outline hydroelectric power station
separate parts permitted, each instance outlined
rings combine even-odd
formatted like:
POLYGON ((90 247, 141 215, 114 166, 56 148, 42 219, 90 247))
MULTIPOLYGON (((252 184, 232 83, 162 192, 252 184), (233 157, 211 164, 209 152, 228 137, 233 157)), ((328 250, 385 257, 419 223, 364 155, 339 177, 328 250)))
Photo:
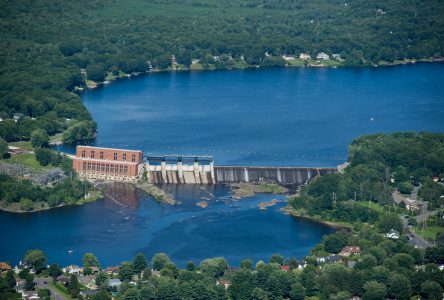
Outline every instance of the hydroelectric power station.
POLYGON ((314 177, 338 172, 338 168, 292 167, 271 167, 249 166, 215 166, 213 156, 205 156, 164 155, 164 156, 143 155, 142 151, 84 146, 77 146, 76 155, 73 160, 74 168, 80 177, 95 180, 126 182, 136 182, 141 178, 152 184, 207 184, 230 183, 250 183, 271 182, 286 185, 298 186, 306 183, 314 177))

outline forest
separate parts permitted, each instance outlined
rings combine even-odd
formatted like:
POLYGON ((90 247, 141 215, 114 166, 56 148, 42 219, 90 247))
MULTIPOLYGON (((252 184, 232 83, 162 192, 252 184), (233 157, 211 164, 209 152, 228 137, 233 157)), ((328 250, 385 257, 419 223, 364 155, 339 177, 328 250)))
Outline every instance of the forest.
POLYGON ((438 59, 444 55, 444 2, 436 0, 427 1, 371 1, 357 0, 349 1, 231 0, 227 1, 205 0, 143 0, 127 1, 105 0, 53 1, 22 1, 2 0, 0 16, 0 137, 9 142, 29 139, 30 133, 36 129, 43 129, 50 135, 65 131, 64 142, 77 142, 93 139, 96 126, 76 91, 87 83, 100 82, 112 77, 158 70, 191 69, 193 60, 200 69, 215 69, 263 66, 282 66, 286 63, 280 56, 306 53, 314 57, 318 53, 339 54, 343 66, 372 65, 407 60, 438 59), (17 120, 11 120, 16 113, 24 114, 17 120))
POLYGON ((317 215, 327 219, 349 222, 355 222, 359 220, 363 222, 376 223, 379 219, 379 215, 373 208, 372 203, 377 204, 377 208, 393 206, 392 190, 398 190, 404 194, 410 194, 415 186, 419 188, 419 200, 427 201, 429 210, 439 209, 444 203, 444 186, 442 182, 444 175, 444 135, 439 133, 421 133, 405 132, 403 133, 378 134, 362 136, 353 140, 349 147, 349 165, 343 173, 322 176, 301 189, 300 195, 290 200, 290 205, 302 214, 312 216, 317 215), (369 205, 362 205, 365 200, 369 205))

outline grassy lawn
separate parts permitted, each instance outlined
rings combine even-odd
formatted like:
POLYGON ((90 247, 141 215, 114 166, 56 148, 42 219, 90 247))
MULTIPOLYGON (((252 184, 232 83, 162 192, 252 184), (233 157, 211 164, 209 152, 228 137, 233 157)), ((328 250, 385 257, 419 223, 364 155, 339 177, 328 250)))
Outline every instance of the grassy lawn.
POLYGON ((422 231, 420 226, 417 226, 419 227, 414 229, 415 233, 416 233, 424 238, 426 238, 430 240, 434 240, 437 233, 444 233, 444 227, 434 226, 429 226, 422 231))
POLYGON ((9 163, 19 163, 27 167, 36 169, 40 169, 47 168, 42 166, 36 161, 35 154, 33 153, 23 153, 25 154, 21 154, 13 156, 5 161, 9 163))
POLYGON ((290 66, 297 67, 303 67, 305 63, 306 62, 300 59, 295 59, 291 61, 287 61, 286 64, 290 66))
POLYGON ((58 133, 52 136, 50 136, 50 143, 55 143, 62 142, 63 134, 64 133, 58 133))
POLYGON ((26 150, 32 150, 33 148, 31 144, 31 142, 27 141, 22 141, 18 142, 12 142, 7 144, 10 146, 12 146, 20 148, 26 150))
POLYGON ((382 210, 382 207, 378 204, 374 202, 370 201, 361 201, 357 202, 357 204, 363 207, 370 208, 379 212, 383 211, 382 210))
POLYGON ((199 63, 195 63, 190 65, 190 70, 202 70, 204 69, 202 65, 199 63))
POLYGON ((48 284, 51 285, 65 295, 69 298, 71 299, 71 297, 68 292, 67 288, 62 284, 59 282, 53 282, 48 284))

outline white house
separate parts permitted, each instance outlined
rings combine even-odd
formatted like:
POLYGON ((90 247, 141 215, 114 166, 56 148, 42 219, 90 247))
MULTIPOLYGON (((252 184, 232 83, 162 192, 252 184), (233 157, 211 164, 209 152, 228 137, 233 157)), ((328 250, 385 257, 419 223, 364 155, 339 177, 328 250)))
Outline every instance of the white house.
POLYGON ((300 59, 303 60, 310 60, 311 58, 311 56, 309 54, 305 53, 301 53, 299 56, 300 59))
POLYGON ((393 229, 391 229, 385 236, 388 238, 393 239, 397 239, 395 240, 399 239, 400 235, 399 232, 393 229))
POLYGON ((78 275, 83 272, 83 268, 80 267, 76 265, 71 265, 65 268, 63 268, 63 272, 66 273, 70 274, 74 274, 78 275))
POLYGON ((295 57, 292 55, 285 55, 287 54, 281 56, 283 60, 287 61, 291 61, 295 60, 295 57))
POLYGON ((323 52, 322 52, 320 53, 316 56, 317 61, 318 60, 329 60, 330 56, 329 58, 329 55, 323 52))

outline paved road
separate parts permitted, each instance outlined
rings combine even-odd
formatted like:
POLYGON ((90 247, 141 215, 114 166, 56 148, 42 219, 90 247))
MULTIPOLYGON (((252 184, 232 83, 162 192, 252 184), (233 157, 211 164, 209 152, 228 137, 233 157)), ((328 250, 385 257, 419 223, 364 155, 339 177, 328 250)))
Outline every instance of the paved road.
POLYGON ((51 285, 47 284, 53 282, 53 279, 50 277, 42 278, 36 277, 35 280, 36 285, 40 288, 45 289, 49 289, 51 292, 51 298, 53 298, 56 300, 69 300, 69 298, 67 297, 58 290, 51 285))

